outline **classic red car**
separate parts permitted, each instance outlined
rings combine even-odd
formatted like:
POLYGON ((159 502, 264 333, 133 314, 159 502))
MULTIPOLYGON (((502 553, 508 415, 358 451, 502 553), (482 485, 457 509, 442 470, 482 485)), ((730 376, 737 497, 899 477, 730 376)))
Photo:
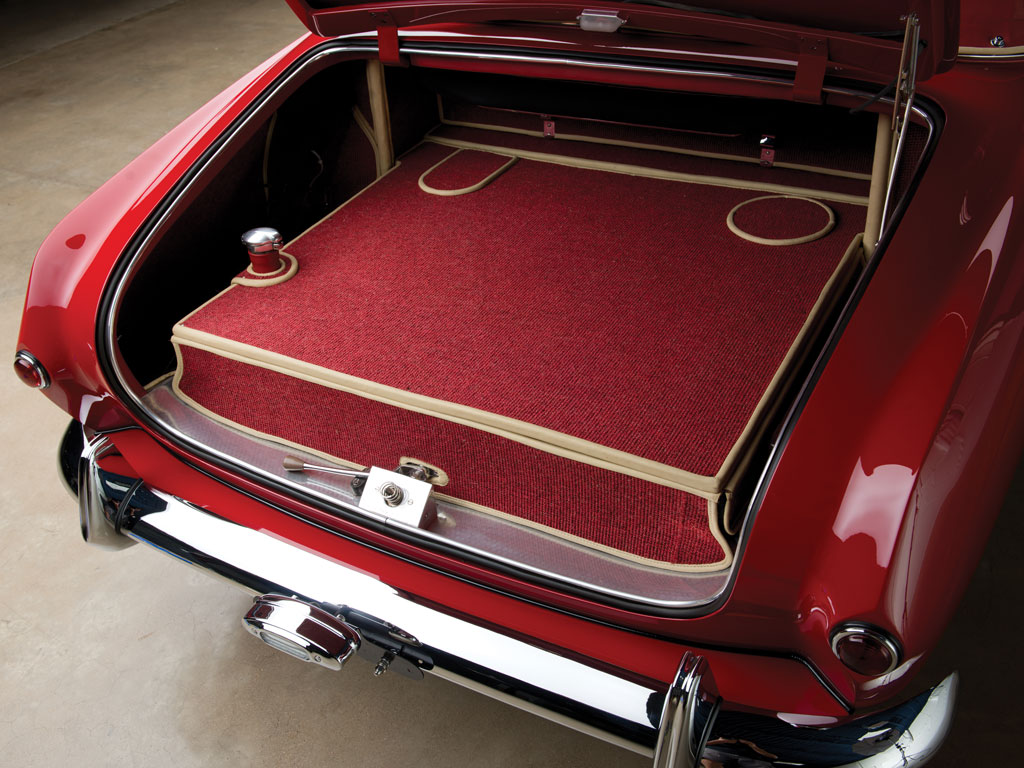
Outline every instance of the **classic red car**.
POLYGON ((74 418, 61 446, 61 466, 89 543, 115 550, 141 541, 255 594, 243 626, 275 649, 335 670, 358 654, 379 674, 438 675, 653 758, 655 765, 900 765, 927 760, 940 746, 955 706, 957 675, 930 681, 917 674, 956 606, 982 550, 1022 448, 1024 232, 1013 208, 1020 184, 1024 23, 1007 2, 813 3, 724 0, 695 7, 672 2, 405 0, 365 4, 289 0, 311 31, 194 114, 74 210, 41 246, 32 273, 14 369, 74 418))

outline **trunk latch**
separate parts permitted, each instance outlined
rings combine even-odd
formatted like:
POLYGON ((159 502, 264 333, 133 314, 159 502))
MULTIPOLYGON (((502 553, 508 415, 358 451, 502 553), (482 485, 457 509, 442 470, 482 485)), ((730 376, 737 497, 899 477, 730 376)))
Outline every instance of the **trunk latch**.
POLYGON ((418 528, 427 528, 436 518, 435 504, 431 496, 434 487, 446 485, 449 477, 439 468, 404 457, 395 472, 374 466, 367 471, 322 465, 312 465, 295 456, 286 456, 283 462, 284 469, 290 472, 321 472, 350 477, 353 492, 359 497, 358 507, 366 512, 418 528))

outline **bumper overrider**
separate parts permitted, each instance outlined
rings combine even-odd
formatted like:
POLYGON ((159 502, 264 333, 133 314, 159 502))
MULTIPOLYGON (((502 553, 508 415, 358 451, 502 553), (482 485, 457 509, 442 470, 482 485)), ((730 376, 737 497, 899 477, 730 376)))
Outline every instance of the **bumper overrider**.
POLYGON ((62 441, 59 458, 62 480, 78 499, 82 534, 88 543, 112 550, 140 542, 234 583, 257 597, 242 623, 254 635, 294 657, 337 670, 356 654, 374 663, 377 675, 389 670, 418 680, 428 672, 651 758, 657 768, 727 765, 791 765, 892 767, 923 763, 936 752, 950 726, 957 685, 955 673, 933 688, 889 710, 827 728, 796 727, 771 717, 721 710, 712 672, 703 656, 681 647, 679 669, 671 687, 564 656, 551 649, 424 605, 375 578, 261 532, 237 524, 179 498, 149 486, 142 480, 105 471, 98 462, 114 446, 103 434, 88 437, 78 422, 72 422, 62 441))

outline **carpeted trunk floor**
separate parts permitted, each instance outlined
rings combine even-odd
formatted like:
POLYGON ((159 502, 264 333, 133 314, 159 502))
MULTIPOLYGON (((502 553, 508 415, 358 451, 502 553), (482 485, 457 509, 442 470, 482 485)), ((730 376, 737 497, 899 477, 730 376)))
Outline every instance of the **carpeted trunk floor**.
MULTIPOLYGON (((390 466, 405 454, 442 466, 452 476, 451 495, 640 558, 674 565, 715 567, 729 558, 707 506, 756 430, 758 410, 789 351, 863 221, 862 207, 832 202, 836 227, 820 241, 780 248, 755 244, 730 233, 724 220, 734 206, 764 193, 606 172, 522 159, 517 161, 425 143, 404 157, 398 167, 285 248, 301 264, 297 276, 277 286, 231 288, 186 318, 174 331, 183 362, 176 383, 181 393, 229 421, 357 463, 390 466), (497 171, 498 175, 477 191, 451 196, 473 180, 497 171)), ((751 213, 761 236, 790 237, 821 229, 827 214, 816 205, 788 208, 783 219, 751 213)))

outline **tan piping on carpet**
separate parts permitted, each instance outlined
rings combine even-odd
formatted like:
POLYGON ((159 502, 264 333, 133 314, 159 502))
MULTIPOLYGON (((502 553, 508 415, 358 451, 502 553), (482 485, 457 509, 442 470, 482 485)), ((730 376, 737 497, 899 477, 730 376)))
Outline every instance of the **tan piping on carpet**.
POLYGON ((430 173, 464 150, 459 149, 447 156, 424 172, 418 179, 418 185, 421 190, 427 193, 440 196, 459 196, 477 191, 486 186, 517 162, 518 158, 505 155, 500 156, 509 158, 506 163, 480 181, 468 187, 448 190, 434 188, 428 185, 425 180, 430 173))
POLYGON ((1015 46, 999 48, 997 47, 985 47, 961 46, 958 50, 958 55, 971 56, 983 56, 998 59, 1002 57, 1009 57, 1024 56, 1024 46, 1015 46))
MULTIPOLYGON (((556 133, 553 137, 546 137, 543 131, 446 119, 442 115, 441 120, 446 125, 525 135, 534 137, 623 147, 666 152, 675 154, 760 165, 760 159, 755 157, 697 150, 654 144, 590 136, 579 134, 556 133)), ((779 161, 774 163, 775 167, 859 180, 868 180, 872 177, 868 174, 779 161)))
POLYGON ((566 166, 617 173, 639 177, 652 178, 721 187, 807 196, 856 205, 867 205, 867 197, 784 185, 676 172, 619 163, 564 156, 556 154, 514 149, 428 135, 423 141, 458 148, 479 150, 542 162, 566 166))
POLYGON ((829 207, 818 201, 807 197, 790 195, 769 195, 749 199, 738 204, 728 213, 726 223, 730 231, 742 239, 759 244, 770 246, 787 246, 801 244, 814 241, 823 237, 831 231, 835 224, 835 214, 829 207), (825 210, 828 215, 828 220, 825 226, 816 232, 799 237, 770 239, 750 234, 739 228, 734 219, 736 212, 750 203, 769 199, 793 199, 802 200, 816 204, 825 210))
MULTIPOLYGON (((410 410, 475 428, 572 460, 694 494, 713 501, 723 492, 729 492, 758 434, 763 431, 767 416, 775 406, 777 390, 790 372, 786 369, 805 351, 800 349, 825 309, 840 295, 837 287, 851 277, 851 267, 861 250, 862 235, 857 234, 823 289, 783 360, 718 472, 713 476, 699 475, 514 419, 388 387, 189 328, 185 325, 188 319, 235 286, 229 286, 183 318, 174 328, 171 340, 179 357, 179 367, 174 380, 176 392, 181 373, 179 343, 242 362, 410 410)), ((292 240, 286 249, 363 194, 382 179, 376 179, 292 240)))
POLYGON ((752 414, 747 426, 723 463, 723 468, 720 472, 726 497, 725 531, 731 535, 737 533, 739 520, 731 519, 736 510, 732 499, 735 483, 751 460, 752 456, 751 448, 757 442, 780 403, 780 399, 773 394, 776 390, 785 390, 808 351, 807 342, 821 322, 834 308, 844 295, 844 289, 858 272, 862 257, 862 235, 858 234, 853 239, 834 273, 826 283, 808 317, 768 386, 765 393, 752 414))
MULTIPOLYGON (((614 549, 568 533, 472 502, 435 491, 433 495, 440 501, 451 503, 537 530, 610 555, 643 565, 676 572, 703 572, 720 570, 732 564, 733 553, 720 529, 715 500, 707 499, 709 531, 722 550, 724 556, 718 562, 705 564, 680 564, 646 558, 621 550, 614 549)), ((365 466, 301 444, 286 440, 278 436, 256 430, 228 419, 200 404, 182 391, 179 384, 183 369, 183 364, 179 346, 175 344, 177 367, 175 373, 162 376, 154 384, 164 380, 169 375, 173 375, 171 387, 176 396, 188 405, 209 418, 236 430, 267 441, 313 455, 338 465, 357 470, 367 470, 365 466)), ((403 456, 399 462, 405 461, 403 456)))
POLYGON ((484 431, 558 456, 709 498, 716 497, 719 490, 715 478, 699 475, 526 422, 426 396, 359 378, 180 325, 175 325, 172 342, 247 364, 273 371, 315 384, 484 431))
MULTIPOLYGON (((278 270, 263 277, 236 277, 232 279, 231 284, 251 287, 266 287, 283 283, 291 279, 298 271, 298 262, 294 256, 281 252, 281 265, 278 270)), ((250 265, 246 270, 247 274, 257 275, 252 270, 250 265)))
POLYGON ((717 477, 721 479, 722 491, 730 492, 751 447, 769 420, 769 415, 776 408, 777 391, 786 388, 782 385, 791 374, 796 362, 806 353, 805 344, 829 309, 842 293, 842 289, 856 272, 861 251, 862 235, 858 234, 854 237, 832 275, 826 283, 805 321, 753 412, 745 428, 724 461, 717 477))

